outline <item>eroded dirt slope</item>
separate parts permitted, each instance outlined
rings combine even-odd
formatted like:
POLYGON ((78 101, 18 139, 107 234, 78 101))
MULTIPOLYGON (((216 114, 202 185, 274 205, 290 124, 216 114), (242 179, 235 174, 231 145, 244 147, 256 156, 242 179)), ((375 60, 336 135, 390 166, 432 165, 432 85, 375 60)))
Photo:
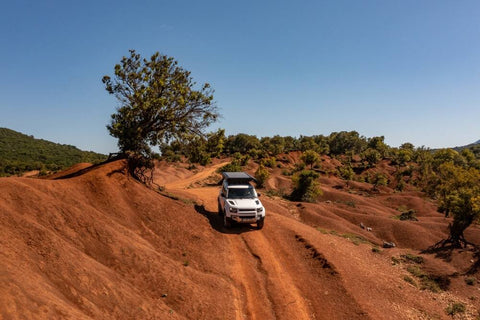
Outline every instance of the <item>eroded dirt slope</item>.
MULTIPOLYGON (((74 169, 54 180, 19 178, 0 178, 0 318, 9 319, 332 319, 448 319, 445 309, 450 301, 464 301, 468 307, 467 316, 473 318, 476 305, 466 297, 480 298, 477 287, 466 293, 460 283, 464 278, 452 281, 453 290, 436 293, 421 290, 403 280, 407 273, 403 265, 392 265, 392 258, 421 247, 433 243, 444 235, 446 223, 414 194, 404 195, 405 200, 384 194, 371 199, 335 188, 336 182, 323 186, 325 199, 317 204, 296 204, 274 197, 262 197, 268 213, 265 228, 259 231, 245 225, 225 230, 217 213, 215 171, 219 164, 193 172, 163 164, 157 169, 157 183, 165 188, 166 194, 176 196, 181 200, 173 200, 143 186, 124 174, 122 161, 95 167, 80 166, 78 176, 74 169), (418 207, 420 223, 401 224, 392 218, 396 202, 407 202, 418 207), (399 248, 372 253, 372 246, 383 239, 399 241, 399 248), (348 232, 362 235, 373 243, 357 244, 339 234, 348 232), (372 233, 359 228, 359 220, 373 228, 372 233), (349 197, 354 197, 355 208, 351 207, 349 197), (433 235, 426 232, 430 227, 433 235)), ((465 267, 427 256, 431 268, 455 273, 465 267)))

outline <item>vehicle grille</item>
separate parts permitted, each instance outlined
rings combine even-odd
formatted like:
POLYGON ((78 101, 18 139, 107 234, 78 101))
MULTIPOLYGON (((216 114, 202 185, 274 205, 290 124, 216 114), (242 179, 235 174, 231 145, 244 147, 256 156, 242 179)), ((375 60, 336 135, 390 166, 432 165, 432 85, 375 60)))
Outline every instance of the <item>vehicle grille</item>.
POLYGON ((256 209, 254 208, 252 209, 239 209, 239 212, 256 212, 256 209))

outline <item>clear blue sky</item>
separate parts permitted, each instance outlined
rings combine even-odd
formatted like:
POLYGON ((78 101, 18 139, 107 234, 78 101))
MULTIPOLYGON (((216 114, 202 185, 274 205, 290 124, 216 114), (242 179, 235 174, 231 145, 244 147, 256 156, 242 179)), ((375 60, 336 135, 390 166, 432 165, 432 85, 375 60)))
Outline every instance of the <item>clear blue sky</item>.
POLYGON ((225 127, 227 134, 246 133, 260 136, 329 134, 333 131, 355 130, 366 137, 384 135, 388 144, 395 146, 407 141, 419 146, 444 147, 468 144, 480 139, 480 1, 401 0, 301 1, 101 1, 18 0, 3 2, 0 14, 0 125, 40 138, 105 153, 116 151, 116 140, 110 137, 105 127, 117 105, 113 97, 108 95, 101 82, 102 75, 113 74, 113 67, 131 48, 148 57, 156 51, 176 58, 198 83, 209 82, 215 90, 215 99, 224 118, 211 128, 225 127))

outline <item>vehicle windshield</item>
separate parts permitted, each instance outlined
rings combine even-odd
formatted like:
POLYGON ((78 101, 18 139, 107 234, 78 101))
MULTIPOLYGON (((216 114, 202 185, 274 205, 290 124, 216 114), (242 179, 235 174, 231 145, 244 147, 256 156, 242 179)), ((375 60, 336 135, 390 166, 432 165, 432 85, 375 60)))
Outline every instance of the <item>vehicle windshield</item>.
POLYGON ((250 199, 255 198, 255 194, 253 188, 229 188, 228 198, 231 199, 250 199))

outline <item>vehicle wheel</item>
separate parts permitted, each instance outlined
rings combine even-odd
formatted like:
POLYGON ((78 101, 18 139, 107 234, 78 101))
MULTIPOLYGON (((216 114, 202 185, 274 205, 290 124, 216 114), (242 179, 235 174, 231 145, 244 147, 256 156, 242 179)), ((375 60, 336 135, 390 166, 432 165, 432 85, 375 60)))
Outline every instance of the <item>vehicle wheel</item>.
POLYGON ((225 228, 230 228, 231 226, 231 222, 230 217, 229 219, 225 213, 223 213, 224 219, 223 218, 224 222, 223 224, 225 228))
POLYGON ((257 229, 259 229, 259 230, 263 228, 264 226, 264 219, 260 219, 262 220, 258 220, 257 223, 257 229))
POLYGON ((218 213, 221 217, 224 213, 220 204, 220 202, 218 202, 218 213))

